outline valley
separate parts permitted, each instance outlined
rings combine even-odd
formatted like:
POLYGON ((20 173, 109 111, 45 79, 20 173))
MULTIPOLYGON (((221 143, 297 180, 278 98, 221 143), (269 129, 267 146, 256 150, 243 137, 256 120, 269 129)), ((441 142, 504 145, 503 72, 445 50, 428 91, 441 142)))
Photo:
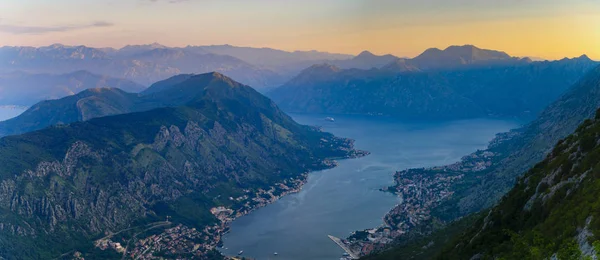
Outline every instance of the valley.
POLYGON ((276 202, 232 222, 230 232, 223 237, 223 246, 228 249, 219 249, 228 255, 235 256, 239 251, 244 250, 244 256, 260 259, 277 259, 272 255, 276 251, 281 259, 339 259, 344 252, 326 236, 330 235, 345 238, 352 232, 358 230, 376 228, 384 224, 383 219, 387 212, 396 205, 406 203, 399 196, 379 190, 395 184, 389 173, 395 170, 416 167, 425 167, 450 163, 473 150, 485 148, 488 142, 498 133, 517 127, 520 123, 513 120, 492 120, 480 119, 459 121, 439 122, 402 121, 388 118, 357 116, 337 116, 334 123, 325 121, 325 115, 292 114, 293 118, 300 123, 311 125, 321 125, 325 131, 355 139, 357 149, 368 150, 371 154, 362 158, 339 161, 336 168, 309 173, 307 182, 299 192, 282 198, 276 202))
POLYGON ((587 0, 469 1, 465 0, 385 1, 349 0, 292 1, 104 0, 0 1, 0 260, 355 260, 600 260, 600 48, 600 2, 587 0))

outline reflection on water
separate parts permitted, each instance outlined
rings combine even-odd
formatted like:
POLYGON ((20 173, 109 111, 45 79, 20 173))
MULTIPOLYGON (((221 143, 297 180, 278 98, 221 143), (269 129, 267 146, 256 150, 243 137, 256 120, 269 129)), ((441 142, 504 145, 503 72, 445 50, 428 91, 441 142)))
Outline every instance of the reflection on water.
POLYGON ((335 118, 335 122, 327 122, 323 116, 301 115, 293 115, 294 119, 303 124, 320 125, 326 130, 340 136, 356 139, 356 148, 370 151, 371 155, 362 158, 340 161, 339 166, 333 169, 311 173, 306 184, 301 192, 287 196, 278 201, 233 222, 231 226, 231 233, 224 236, 225 254, 236 255, 240 250, 244 250, 244 256, 260 259, 277 259, 296 260, 315 259, 332 260, 339 259, 343 251, 326 236, 329 234, 340 237, 346 237, 352 231, 381 226, 383 216, 400 200, 395 196, 378 190, 393 184, 392 174, 397 170, 409 168, 448 164, 473 151, 484 148, 496 133, 505 131, 518 126, 516 121, 479 119, 445 122, 404 122, 391 119, 347 116, 335 118))

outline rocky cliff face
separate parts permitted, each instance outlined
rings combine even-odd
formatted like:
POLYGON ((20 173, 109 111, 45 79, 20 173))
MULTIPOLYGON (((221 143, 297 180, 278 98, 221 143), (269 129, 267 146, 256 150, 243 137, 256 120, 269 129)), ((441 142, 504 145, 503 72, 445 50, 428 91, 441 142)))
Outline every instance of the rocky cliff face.
POLYGON ((600 127, 598 113, 595 119, 584 121, 573 134, 560 141, 546 158, 526 173, 517 182, 515 187, 494 207, 484 216, 480 217, 471 228, 467 229, 460 237, 448 244, 445 251, 440 255, 439 259, 479 259, 494 258, 517 259, 597 259, 600 255, 600 242, 598 238, 600 222, 597 208, 598 200, 598 163, 599 155, 598 142, 600 127))
POLYGON ((0 257, 25 259, 53 258, 75 250, 87 252, 93 248, 92 241, 104 235, 162 220, 168 215, 173 221, 201 230, 217 221, 208 209, 218 206, 238 207, 226 198, 240 196, 254 190, 265 189, 286 179, 299 177, 306 171, 331 167, 328 158, 348 157, 358 154, 352 148, 352 142, 295 123, 268 100, 250 88, 225 81, 200 92, 189 105, 176 108, 162 108, 150 111, 101 118, 0 139, 0 163, 5 166, 0 169, 0 257))

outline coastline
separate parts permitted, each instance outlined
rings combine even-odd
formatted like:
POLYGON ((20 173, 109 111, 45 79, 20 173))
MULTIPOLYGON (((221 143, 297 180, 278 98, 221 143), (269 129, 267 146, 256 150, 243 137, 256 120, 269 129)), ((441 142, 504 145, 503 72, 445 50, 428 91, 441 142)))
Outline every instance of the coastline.
MULTIPOLYGON (((320 161, 319 165, 308 171, 269 186, 267 190, 260 188, 256 190, 244 190, 245 194, 237 198, 229 197, 233 204, 242 206, 234 209, 223 206, 217 206, 210 209, 210 213, 217 218, 217 223, 206 226, 200 231, 182 224, 175 225, 167 220, 163 224, 166 228, 160 232, 152 232, 155 234, 142 238, 136 237, 125 244, 116 243, 109 238, 96 241, 96 247, 102 250, 110 249, 136 259, 153 259, 155 251, 165 250, 182 255, 188 255, 201 258, 209 256, 221 255, 225 259, 240 259, 234 256, 223 255, 218 249, 223 248, 222 237, 229 232, 230 224, 237 219, 279 200, 284 196, 300 192, 306 183, 310 173, 322 170, 338 167, 338 160, 352 159, 367 156, 369 152, 351 148, 345 157, 328 158, 320 161)), ((353 147, 353 140, 347 140, 353 147)))
MULTIPOLYGON (((362 257, 385 250, 399 238, 414 229, 435 220, 431 212, 434 208, 452 197, 455 192, 453 185, 468 177, 469 173, 483 171, 492 166, 492 159, 498 155, 486 149, 476 151, 463 157, 457 162, 448 165, 423 168, 413 168, 395 172, 393 176, 395 185, 379 191, 393 193, 401 197, 402 202, 391 209, 383 218, 384 224, 378 227, 355 232, 350 236, 341 241, 356 254, 362 257)), ((496 139, 495 138, 490 142, 490 146, 496 139)))
MULTIPOLYGON (((215 238, 217 238, 217 245, 222 247, 222 236, 229 232, 229 226, 232 222, 257 210, 270 204, 274 203, 285 196, 301 192, 307 182, 309 174, 318 171, 334 168, 338 166, 338 160, 344 160, 360 158, 371 154, 367 151, 355 150, 356 152, 346 157, 327 159, 323 160, 323 164, 327 166, 321 169, 317 169, 303 173, 294 181, 299 181, 296 186, 278 196, 273 196, 272 199, 265 203, 254 207, 249 210, 242 213, 238 212, 231 218, 232 212, 225 216, 225 219, 221 220, 224 217, 219 218, 219 213, 229 210, 227 209, 212 208, 210 213, 215 209, 216 213, 213 213, 221 222, 223 229, 223 233, 216 234, 215 238)), ((235 256, 230 256, 224 255, 226 260, 231 260, 240 259, 235 256)), ((282 184, 274 184, 271 188, 278 186, 282 184)), ((252 259, 247 257, 246 257, 246 259, 252 259)))

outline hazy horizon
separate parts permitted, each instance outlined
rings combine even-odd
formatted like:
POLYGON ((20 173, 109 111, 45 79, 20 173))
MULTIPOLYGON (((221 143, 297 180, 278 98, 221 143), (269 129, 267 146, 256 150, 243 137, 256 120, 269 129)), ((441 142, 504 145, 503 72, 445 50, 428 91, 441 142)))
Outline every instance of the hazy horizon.
MULTIPOLYGON (((35 48, 46 47, 54 45, 61 45, 69 47, 84 46, 92 48, 101 49, 111 48, 118 50, 127 46, 134 46, 153 45, 155 44, 164 46, 168 48, 183 48, 189 46, 199 47, 214 46, 224 46, 228 45, 234 47, 245 48, 249 48, 270 49, 289 52, 309 52, 313 51, 334 54, 358 56, 362 52, 366 51, 378 56, 389 55, 394 55, 391 53, 378 53, 368 49, 362 50, 356 53, 347 53, 331 51, 327 51, 316 49, 292 50, 279 49, 267 46, 246 46, 234 45, 226 43, 221 44, 199 45, 168 46, 159 42, 155 42, 135 44, 129 44, 117 47, 105 46, 94 46, 82 44, 66 44, 57 42, 46 45, 4 45, 0 47, 33 47, 35 48)), ((549 58, 531 55, 519 56, 513 55, 510 53, 506 53, 513 57, 530 58, 536 61, 545 59, 551 61, 566 58, 577 58, 585 55, 594 60, 600 60, 600 59, 595 59, 585 52, 578 55, 553 58, 549 58)), ((400 58, 413 58, 430 48, 427 48, 413 56, 396 56, 400 58)), ((474 44, 466 44, 462 45, 451 45, 437 49, 443 50, 452 46, 457 46, 472 45, 474 44)), ((474 45, 475 47, 486 50, 503 51, 501 50, 492 49, 474 45)), ((438 47, 429 47, 433 49, 438 47)))
POLYGON ((315 50, 336 53, 358 54, 365 49, 377 54, 414 57, 426 49, 469 44, 482 48, 504 51, 513 56, 527 56, 555 59, 586 54, 593 59, 600 59, 600 31, 600 2, 589 0, 524 0, 494 1, 454 0, 396 1, 334 0, 297 2, 289 0, 278 1, 262 0, 251 1, 229 0, 224 1, 206 0, 169 0, 91 1, 59 0, 51 2, 40 0, 4 1, 0 4, 0 46, 44 46, 57 43, 95 47, 120 47, 130 44, 145 44, 155 42, 174 47, 229 44, 234 46, 265 47, 289 51, 302 51, 315 50), (27 22, 21 17, 31 17, 27 22))

